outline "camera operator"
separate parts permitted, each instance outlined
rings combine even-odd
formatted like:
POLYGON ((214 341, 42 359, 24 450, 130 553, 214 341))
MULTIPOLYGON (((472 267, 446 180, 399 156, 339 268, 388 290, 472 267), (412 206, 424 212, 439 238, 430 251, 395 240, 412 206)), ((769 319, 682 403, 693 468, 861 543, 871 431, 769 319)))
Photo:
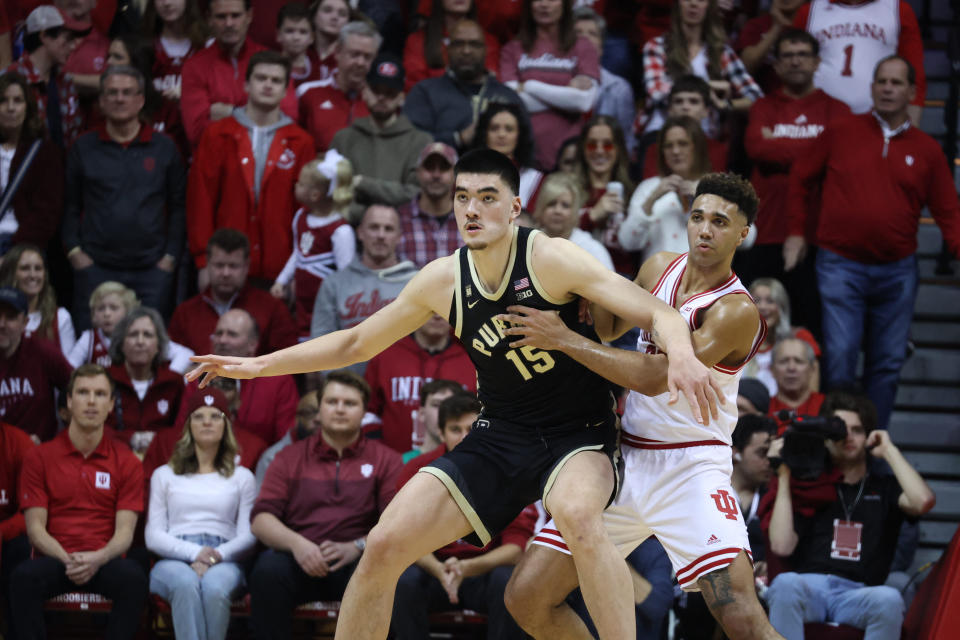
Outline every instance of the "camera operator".
MULTIPOLYGON (((846 424, 847 437, 840 441, 825 441, 830 463, 815 480, 791 480, 791 468, 781 463, 767 497, 774 496, 768 529, 768 556, 773 574, 773 554, 790 570, 775 577, 767 594, 771 624, 788 640, 802 639, 804 622, 837 622, 865 630, 865 640, 897 640, 900 636, 905 606, 899 591, 883 585, 891 564, 903 518, 913 519, 931 510, 936 496, 881 429, 876 431, 877 411, 867 397, 836 391, 826 397, 819 415, 825 417, 836 416, 846 424), (879 460, 885 461, 893 472, 892 476, 879 460)), ((779 440, 770 449, 771 458, 779 455, 779 440)), ((770 500, 763 500, 760 513, 767 513, 770 500)))

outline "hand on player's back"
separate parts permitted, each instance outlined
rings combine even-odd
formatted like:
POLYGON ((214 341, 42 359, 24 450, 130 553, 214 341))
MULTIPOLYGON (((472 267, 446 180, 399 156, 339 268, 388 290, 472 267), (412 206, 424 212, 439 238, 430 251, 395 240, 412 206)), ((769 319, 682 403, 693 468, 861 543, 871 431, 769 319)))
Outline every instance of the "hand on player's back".
POLYGON ((689 354, 668 354, 668 363, 667 382, 670 395, 668 403, 675 404, 679 399, 679 393, 683 394, 690 406, 694 417, 699 424, 709 424, 711 417, 715 419, 719 417, 718 406, 724 403, 722 389, 710 374, 710 370, 698 360, 692 349, 689 354))
POLYGON ((200 364, 185 375, 186 381, 191 382, 203 376, 200 381, 200 388, 205 388, 215 377, 222 377, 238 379, 248 379, 256 377, 260 374, 262 366, 256 358, 210 355, 191 356, 190 360, 200 364))

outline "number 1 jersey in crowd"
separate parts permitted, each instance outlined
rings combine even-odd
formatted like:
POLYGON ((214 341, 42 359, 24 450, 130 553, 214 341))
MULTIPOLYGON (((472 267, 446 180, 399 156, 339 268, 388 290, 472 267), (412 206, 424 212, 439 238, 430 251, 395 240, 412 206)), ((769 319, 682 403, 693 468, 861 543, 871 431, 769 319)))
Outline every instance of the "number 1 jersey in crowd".
POLYGON ((470 249, 460 247, 456 254, 456 285, 449 320, 477 369, 479 398, 483 406, 483 417, 494 418, 525 426, 546 428, 594 425, 608 415, 612 406, 610 383, 560 352, 539 350, 529 346, 512 348, 510 337, 503 334, 506 324, 497 318, 508 306, 516 304, 543 310, 556 310, 566 325, 587 338, 599 342, 594 327, 578 322, 578 299, 567 301, 555 299, 543 288, 531 266, 531 258, 534 239, 539 231, 515 227, 506 271, 496 291, 486 291, 477 274, 470 249))

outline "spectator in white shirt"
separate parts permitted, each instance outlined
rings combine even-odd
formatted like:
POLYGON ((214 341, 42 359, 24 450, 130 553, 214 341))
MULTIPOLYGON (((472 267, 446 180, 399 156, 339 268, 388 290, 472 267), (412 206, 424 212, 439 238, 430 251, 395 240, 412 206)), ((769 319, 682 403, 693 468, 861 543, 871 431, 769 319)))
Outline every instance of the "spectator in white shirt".
POLYGON ((247 468, 236 466, 237 446, 230 423, 228 402, 220 390, 208 388, 192 396, 183 433, 168 464, 158 468, 152 475, 145 538, 148 549, 161 557, 150 573, 150 590, 170 602, 175 636, 179 639, 224 640, 229 626, 231 601, 245 588, 244 571, 239 562, 253 549, 256 541, 250 530, 250 512, 256 496, 254 476, 247 468))

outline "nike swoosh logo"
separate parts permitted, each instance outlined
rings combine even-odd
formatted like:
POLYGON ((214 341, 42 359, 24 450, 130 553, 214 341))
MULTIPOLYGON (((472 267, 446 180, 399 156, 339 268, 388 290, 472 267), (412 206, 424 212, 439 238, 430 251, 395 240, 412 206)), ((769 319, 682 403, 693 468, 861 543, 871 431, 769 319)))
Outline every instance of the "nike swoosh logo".
POLYGON ((468 309, 471 309, 478 304, 479 300, 476 300, 471 303, 469 302, 467 303, 468 309))

